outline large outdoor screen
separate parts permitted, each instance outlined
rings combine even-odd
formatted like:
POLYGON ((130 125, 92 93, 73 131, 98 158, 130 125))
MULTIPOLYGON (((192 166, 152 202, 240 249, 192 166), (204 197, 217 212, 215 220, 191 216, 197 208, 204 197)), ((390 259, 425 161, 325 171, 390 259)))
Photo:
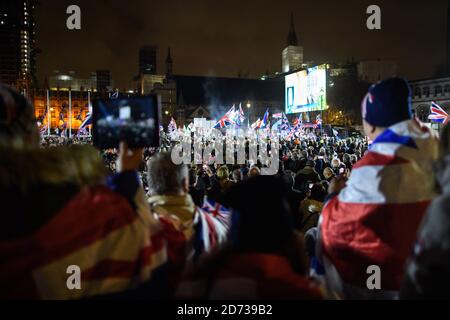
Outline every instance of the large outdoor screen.
POLYGON ((320 65, 318 66, 290 74, 285 77, 285 108, 286 114, 325 110, 327 105, 326 100, 326 65, 320 65))

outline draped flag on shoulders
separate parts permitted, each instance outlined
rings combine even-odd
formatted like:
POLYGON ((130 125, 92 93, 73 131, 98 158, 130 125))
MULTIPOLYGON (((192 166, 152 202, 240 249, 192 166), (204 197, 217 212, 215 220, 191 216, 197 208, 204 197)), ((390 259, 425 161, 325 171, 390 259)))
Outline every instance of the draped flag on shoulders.
POLYGON ((433 101, 432 100, 430 109, 431 113, 428 118, 429 120, 440 123, 445 124, 449 122, 450 120, 450 116, 435 102, 433 101))
POLYGON ((196 210, 196 215, 194 223, 196 232, 194 242, 195 256, 197 257, 204 252, 208 252, 217 245, 226 241, 230 224, 231 215, 229 210, 217 203, 211 200, 205 200, 203 207, 196 210))
POLYGON ((110 188, 103 186, 92 188, 85 188, 77 194, 50 219, 37 229, 16 239, 0 240, 0 256, 4 259, 0 267, 0 296, 12 299, 78 299, 124 292, 149 283, 167 260, 165 240, 162 236, 160 225, 153 217, 146 202, 144 192, 140 187, 140 181, 135 173, 125 173, 109 179, 110 188), (68 266, 77 265, 81 270, 81 288, 73 291, 67 288, 68 266), (117 195, 125 191, 122 197, 117 195))
POLYGON ((219 203, 208 199, 204 201, 203 207, 201 208, 221 222, 226 226, 228 227, 230 224, 231 214, 230 210, 225 207, 219 203))
POLYGON ((418 227, 429 203, 435 196, 432 162, 438 157, 438 143, 435 134, 425 127, 421 127, 415 120, 408 120, 395 124, 387 129, 375 139, 366 155, 354 165, 346 187, 336 196, 326 203, 322 211, 321 220, 322 250, 334 266, 345 283, 355 286, 366 288, 367 274, 367 266, 376 265, 382 269, 382 289, 395 291, 399 289, 406 260, 412 249, 418 227))

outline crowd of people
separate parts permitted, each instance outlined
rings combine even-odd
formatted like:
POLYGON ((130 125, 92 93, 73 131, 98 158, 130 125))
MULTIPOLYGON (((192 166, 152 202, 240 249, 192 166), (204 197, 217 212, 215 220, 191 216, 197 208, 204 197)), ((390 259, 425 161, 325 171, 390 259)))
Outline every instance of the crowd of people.
POLYGON ((328 137, 318 132, 280 141, 278 173, 272 176, 261 175, 261 162, 236 165, 200 164, 176 165, 171 158, 171 140, 163 133, 160 148, 132 150, 123 142, 118 149, 99 151, 92 146, 90 138, 40 137, 32 106, 28 100, 7 86, 0 86, 0 184, 3 220, 0 244, 0 296, 4 298, 64 299, 133 298, 166 299, 360 299, 439 298, 449 297, 445 286, 449 281, 450 255, 447 248, 450 240, 450 128, 442 128, 441 138, 413 117, 411 110, 409 85, 401 78, 389 78, 372 86, 362 104, 362 119, 365 135, 340 139, 328 137), (67 268, 74 265, 81 269, 81 287, 69 289, 67 268), (370 284, 368 269, 377 266, 381 274, 370 284))

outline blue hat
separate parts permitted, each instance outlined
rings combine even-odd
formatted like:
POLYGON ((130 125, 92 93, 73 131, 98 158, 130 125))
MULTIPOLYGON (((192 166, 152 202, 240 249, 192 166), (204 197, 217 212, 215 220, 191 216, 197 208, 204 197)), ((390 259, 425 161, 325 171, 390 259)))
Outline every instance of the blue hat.
POLYGON ((362 118, 372 125, 379 127, 388 127, 395 124, 412 118, 411 103, 411 91, 410 87, 405 79, 396 77, 392 77, 379 82, 371 86, 362 103, 362 118))

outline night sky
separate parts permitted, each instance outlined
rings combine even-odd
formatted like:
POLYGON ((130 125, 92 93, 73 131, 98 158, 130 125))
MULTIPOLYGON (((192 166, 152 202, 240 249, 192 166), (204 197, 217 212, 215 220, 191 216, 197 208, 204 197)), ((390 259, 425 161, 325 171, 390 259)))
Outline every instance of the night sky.
POLYGON ((123 1, 113 0, 40 0, 41 4, 37 11, 37 42, 42 51, 38 58, 38 78, 40 82, 54 70, 68 71, 73 69, 81 77, 87 77, 91 71, 104 68, 111 70, 116 86, 123 88, 132 88, 132 79, 138 72, 138 50, 141 45, 154 44, 158 46, 158 73, 163 73, 167 46, 171 47, 175 73, 189 75, 237 76, 239 72, 246 73, 253 78, 259 77, 267 70, 273 72, 281 70, 281 51, 286 43, 290 12, 294 12, 297 35, 304 48, 305 61, 334 62, 350 60, 352 56, 356 59, 387 59, 397 61, 400 74, 410 79, 433 77, 441 64, 445 64, 446 39, 447 0, 344 0, 279 0, 275 1, 257 0, 166 0, 162 1, 134 0, 123 1), (382 31, 369 31, 366 27, 366 7, 371 4, 378 4, 382 10, 382 31), (80 5, 82 12, 82 31, 69 31, 66 27, 66 7, 72 4, 80 5))

